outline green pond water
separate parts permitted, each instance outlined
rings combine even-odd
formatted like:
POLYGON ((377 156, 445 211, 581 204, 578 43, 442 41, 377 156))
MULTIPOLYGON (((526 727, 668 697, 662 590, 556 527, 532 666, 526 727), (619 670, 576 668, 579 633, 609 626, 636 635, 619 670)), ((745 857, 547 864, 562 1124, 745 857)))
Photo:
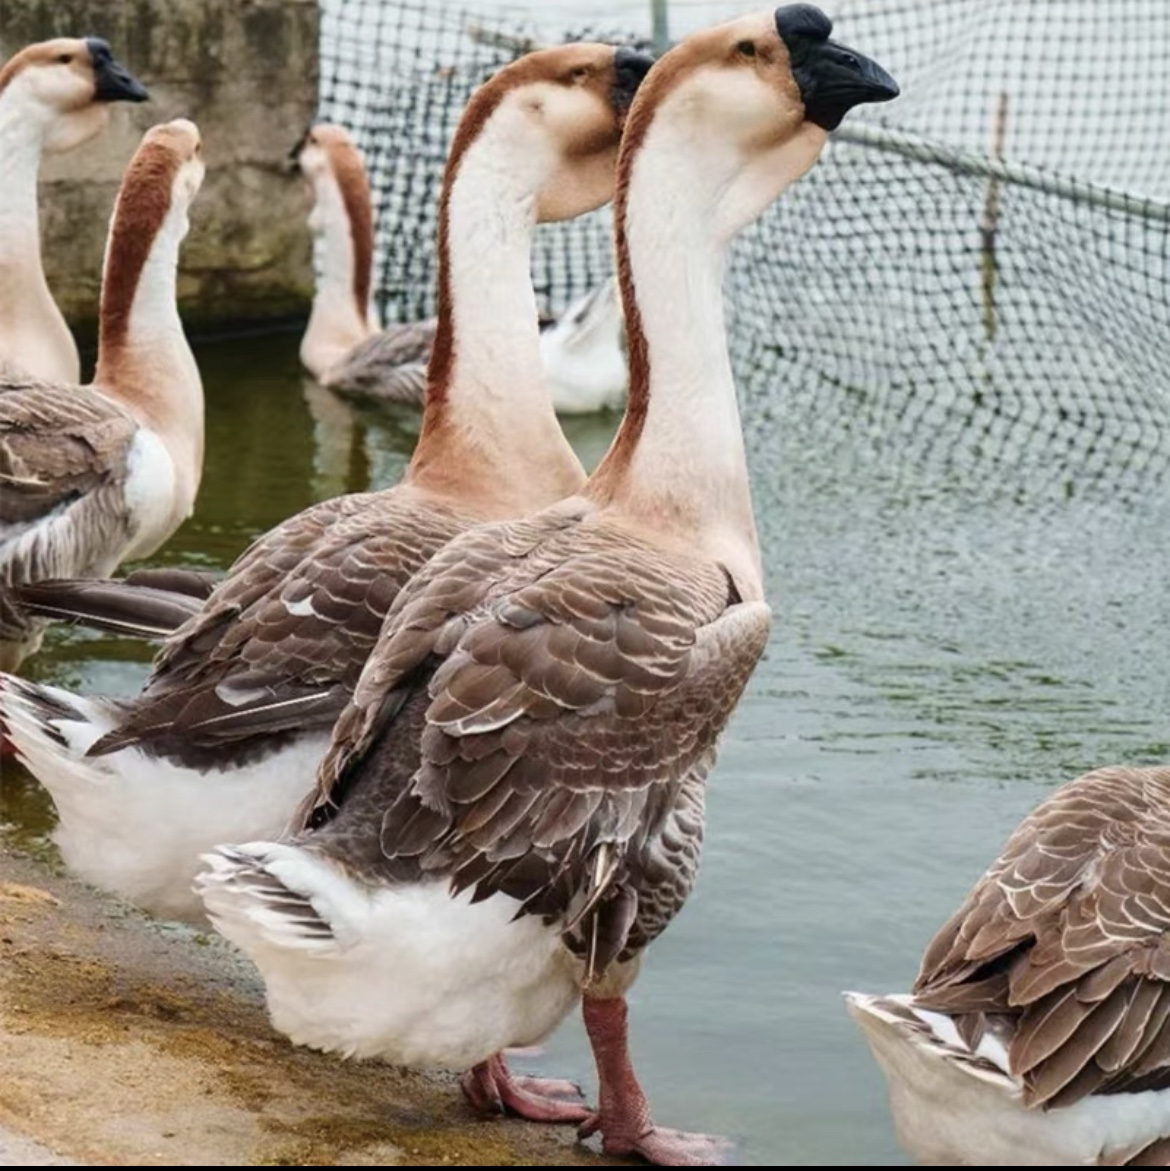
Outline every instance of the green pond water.
MULTIPOLYGON (((1166 760, 1170 682, 1165 650, 1170 624, 1167 493, 1161 475, 1129 469, 1122 492, 1099 469, 1058 468, 1065 491, 1030 494, 1022 470, 967 460, 960 470, 915 460, 913 442, 883 443, 826 427, 821 407, 787 410, 780 395, 743 404, 760 534, 775 620, 771 642, 726 735, 711 786, 704 872, 686 909, 651 951, 631 999, 634 1060, 661 1124, 728 1134, 737 1142, 737 1162, 764 1165, 895 1165, 907 1162, 893 1138, 882 1080, 861 1036, 843 1012, 841 990, 906 990, 926 941, 993 857, 1010 829, 1053 785, 1098 764, 1166 760)), ((408 459, 419 421, 413 412, 355 411, 303 380, 292 334, 198 345, 208 400, 207 464, 197 512, 154 562, 227 566, 256 534, 324 495, 394 483, 408 459)), ((150 647, 59 628, 26 673, 85 691, 132 693, 146 673, 150 647)), ((10 767, 1 791, 0 818, 24 846, 42 840, 52 827, 52 806, 10 767)), ((595 1082, 583 1031, 574 1018, 522 1066, 595 1082)), ((600 417, 565 423, 589 465, 601 456, 617 419, 600 417)))

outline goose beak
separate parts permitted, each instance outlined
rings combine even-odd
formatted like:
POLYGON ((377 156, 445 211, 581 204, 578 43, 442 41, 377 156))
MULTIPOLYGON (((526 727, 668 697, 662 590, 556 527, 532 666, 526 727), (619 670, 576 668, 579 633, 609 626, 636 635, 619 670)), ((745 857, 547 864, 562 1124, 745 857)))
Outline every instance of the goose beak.
POLYGON ((654 63, 654 58, 648 54, 623 46, 616 50, 614 63, 615 81, 611 97, 614 108, 623 115, 628 111, 638 87, 654 63))
POLYGON ((898 96, 900 88, 890 74, 872 59, 828 38, 832 22, 814 5, 798 4, 777 9, 775 15, 776 29, 788 49, 792 73, 799 87, 805 108, 805 119, 828 130, 835 129, 850 109, 859 104, 888 101, 898 96))
POLYGON ((148 91, 112 54, 109 44, 100 38, 86 38, 85 42, 91 59, 95 83, 95 99, 99 101, 121 101, 142 102, 149 99, 148 91))

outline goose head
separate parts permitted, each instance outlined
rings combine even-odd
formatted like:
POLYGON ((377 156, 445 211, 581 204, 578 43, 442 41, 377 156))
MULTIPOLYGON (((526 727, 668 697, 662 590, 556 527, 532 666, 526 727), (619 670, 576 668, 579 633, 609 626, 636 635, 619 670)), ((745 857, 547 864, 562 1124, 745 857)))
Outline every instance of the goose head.
POLYGON ((19 104, 22 118, 42 126, 45 150, 60 153, 80 145, 102 131, 108 120, 110 102, 121 101, 142 102, 149 96, 142 84, 114 57, 106 40, 92 38, 59 38, 27 46, 0 68, 0 96, 19 104))
POLYGON ((583 42, 534 51, 500 70, 473 95, 454 138, 449 157, 447 186, 471 147, 505 161, 512 173, 515 198, 529 203, 536 221, 545 222, 572 218, 607 203, 613 196, 615 168, 625 117, 637 89, 654 61, 647 55, 625 47, 583 42))
POLYGON ((652 128, 656 140, 678 144, 679 174, 658 177, 662 190, 685 189, 688 201, 706 211, 717 238, 725 241, 754 219, 817 160, 831 130, 836 128, 849 110, 862 103, 887 101, 899 95, 897 83, 878 63, 831 38, 832 22, 820 9, 808 4, 794 4, 742 17, 688 37, 658 62, 633 103, 623 147, 632 157, 652 128), (690 160, 702 157, 704 166, 696 168, 690 160))

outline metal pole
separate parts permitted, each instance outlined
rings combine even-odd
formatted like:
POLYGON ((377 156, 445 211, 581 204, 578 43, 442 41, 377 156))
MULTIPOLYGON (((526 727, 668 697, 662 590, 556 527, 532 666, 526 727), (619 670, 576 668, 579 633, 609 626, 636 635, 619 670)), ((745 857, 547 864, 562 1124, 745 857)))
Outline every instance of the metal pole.
POLYGON ((670 42, 668 26, 668 0, 651 0, 652 18, 652 41, 655 54, 660 55, 670 47, 670 42))

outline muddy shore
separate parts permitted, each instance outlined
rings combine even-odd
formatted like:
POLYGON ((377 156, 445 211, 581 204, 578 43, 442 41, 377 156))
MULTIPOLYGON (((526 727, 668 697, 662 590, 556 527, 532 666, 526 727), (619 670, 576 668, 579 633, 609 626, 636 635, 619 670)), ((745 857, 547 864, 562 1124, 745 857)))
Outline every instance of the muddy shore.
POLYGON ((57 872, 52 863, 15 851, 0 838, 0 1165, 67 1163, 110 1165, 602 1165, 622 1162, 595 1156, 576 1143, 573 1128, 541 1127, 506 1119, 477 1119, 465 1105, 453 1076, 412 1073, 370 1063, 350 1063, 288 1045, 266 1022, 260 986, 253 972, 221 940, 150 920, 115 904, 57 872))

